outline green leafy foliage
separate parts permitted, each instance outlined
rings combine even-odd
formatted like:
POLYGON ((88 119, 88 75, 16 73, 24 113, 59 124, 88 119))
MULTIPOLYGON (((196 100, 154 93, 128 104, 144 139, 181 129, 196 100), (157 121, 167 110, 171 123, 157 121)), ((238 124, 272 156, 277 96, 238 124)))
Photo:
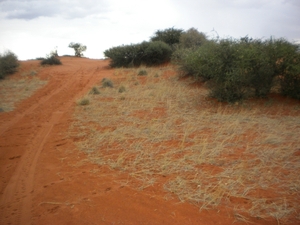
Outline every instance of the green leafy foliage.
POLYGON ((185 32, 181 33, 179 40, 179 43, 180 47, 185 48, 195 48, 200 46, 206 42, 207 40, 207 38, 205 34, 201 32, 194 28, 191 28, 185 32))
POLYGON ((176 29, 172 27, 164 30, 157 30, 154 35, 154 36, 151 37, 151 41, 161 41, 166 43, 170 46, 172 47, 173 46, 176 44, 178 44, 180 40, 180 37, 183 31, 182 29, 176 29))
POLYGON ((75 52, 75 56, 78 57, 82 57, 83 55, 83 53, 81 52, 86 51, 87 47, 79 43, 77 43, 71 42, 68 47, 73 48, 75 52))
POLYGON ((137 44, 126 45, 115 47, 109 49, 104 52, 104 56, 111 59, 110 65, 113 67, 126 67, 139 66, 142 64, 149 66, 161 64, 170 60, 172 52, 172 49, 166 43, 159 41, 153 42, 144 42, 137 44))
POLYGON ((298 99, 300 99, 300 44, 294 44, 289 42, 284 39, 279 39, 277 40, 269 40, 268 42, 269 54, 271 55, 276 75, 279 79, 280 83, 280 91, 282 95, 287 96, 298 99))
POLYGON ((288 42, 284 39, 274 40, 255 40, 245 37, 238 40, 232 39, 228 39, 213 41, 207 41, 198 48, 191 50, 179 50, 185 54, 180 57, 176 57, 174 61, 178 64, 182 72, 187 75, 191 75, 198 79, 206 81, 210 90, 210 95, 216 98, 220 101, 234 102, 251 97, 266 97, 270 92, 274 84, 275 77, 279 78, 281 85, 281 93, 288 96, 300 99, 300 65, 299 46, 288 42))
POLYGON ((0 55, 0 79, 4 79, 7 75, 12 74, 16 72, 19 65, 18 59, 16 55, 12 52, 10 51, 8 51, 0 55))
POLYGON ((142 59, 142 63, 148 66, 158 65, 166 62, 170 60, 172 54, 172 50, 170 46, 169 46, 165 43, 161 41, 153 41, 155 42, 150 42, 147 48, 145 49, 143 58, 142 59))

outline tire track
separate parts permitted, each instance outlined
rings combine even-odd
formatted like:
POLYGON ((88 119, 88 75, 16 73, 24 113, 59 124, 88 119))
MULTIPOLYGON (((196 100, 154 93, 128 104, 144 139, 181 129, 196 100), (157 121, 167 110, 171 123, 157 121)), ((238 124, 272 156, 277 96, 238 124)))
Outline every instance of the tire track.
POLYGON ((86 71, 80 67, 79 69, 60 80, 61 86, 58 88, 52 91, 47 95, 43 95, 37 102, 37 103, 26 109, 23 113, 19 114, 12 120, 3 124, 0 128, 0 135, 4 134, 9 129, 18 129, 18 122, 28 117, 38 130, 32 141, 27 145, 25 150, 21 157, 17 166, 14 172, 6 186, 0 199, 0 224, 31 224, 32 196, 34 193, 34 175, 36 172, 36 166, 40 155, 54 126, 59 123, 62 116, 74 103, 77 97, 84 94, 86 90, 100 78, 95 76, 99 71, 99 68, 93 69, 90 68, 86 71), (52 104, 51 110, 47 106, 52 104), (37 122, 37 118, 40 120, 37 122))
MULTIPOLYGON (((17 114, 12 120, 2 124, 0 127, 0 136, 11 127, 19 121, 26 115, 30 114, 39 107, 47 102, 51 98, 55 95, 59 93, 65 89, 72 83, 72 79, 67 79, 67 82, 63 82, 63 85, 61 86, 59 84, 55 86, 60 86, 58 89, 51 90, 51 92, 44 97, 44 96, 38 100, 35 104, 31 106, 22 113, 17 114)), ((74 73, 79 73, 82 69, 81 67, 79 70, 74 73)), ((61 80, 56 80, 56 82, 60 82, 61 84, 61 80)), ((48 84, 47 86, 44 88, 47 88, 48 84)))

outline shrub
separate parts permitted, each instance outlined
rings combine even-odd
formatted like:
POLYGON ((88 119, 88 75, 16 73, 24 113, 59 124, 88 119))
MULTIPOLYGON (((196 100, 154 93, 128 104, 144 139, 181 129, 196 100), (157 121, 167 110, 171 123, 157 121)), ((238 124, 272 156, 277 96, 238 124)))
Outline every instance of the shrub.
POLYGON ((201 32, 194 28, 190 28, 190 29, 180 35, 179 42, 179 46, 182 48, 195 48, 200 46, 206 42, 207 40, 207 38, 205 34, 201 32))
POLYGON ((145 48, 143 59, 142 58, 142 63, 148 66, 158 65, 170 61, 171 56, 172 54, 172 50, 170 46, 169 46, 165 43, 161 41, 153 41, 155 42, 150 42, 150 43, 146 49, 145 48))
POLYGON ((217 42, 211 41, 204 44, 204 45, 196 49, 180 49, 174 52, 172 56, 172 60, 179 65, 179 69, 183 75, 189 75, 194 77, 198 80, 202 80, 206 81, 211 79, 215 74, 222 72, 221 67, 221 61, 217 60, 218 56, 217 54, 219 50, 218 51, 219 46, 217 42))
POLYGON ((111 67, 122 67, 139 66, 142 62, 143 55, 145 50, 149 44, 148 42, 142 42, 144 43, 132 45, 134 44, 129 45, 125 45, 111 48, 105 51, 104 54, 107 57, 111 59, 111 64, 110 62, 111 67))
POLYGON ((126 90, 127 89, 123 86, 120 86, 118 92, 121 93, 125 92, 126 90))
POLYGON ((280 91, 282 95, 287 96, 298 99, 300 99, 300 45, 294 44, 289 42, 284 39, 279 39, 277 40, 270 40, 267 42, 269 53, 272 58, 273 65, 275 68, 275 75, 279 78, 280 82, 280 91))
POLYGON ((179 43, 179 40, 181 35, 183 31, 182 29, 174 29, 174 27, 163 30, 157 30, 154 35, 155 36, 152 36, 150 40, 153 41, 160 41, 164 42, 170 46, 173 47, 174 45, 179 43))
POLYGON ((100 82, 102 83, 102 87, 105 87, 103 88, 108 87, 113 88, 113 86, 114 86, 112 81, 109 79, 105 78, 100 82))
POLYGON ((139 76, 144 76, 148 74, 146 70, 140 70, 138 73, 139 76))
POLYGON ((252 96, 259 97, 265 97, 269 94, 271 89, 274 84, 274 79, 278 77, 281 84, 281 93, 285 95, 299 99, 300 97, 300 68, 299 64, 300 60, 299 46, 288 42, 284 39, 274 40, 255 40, 245 37, 239 40, 227 39, 216 41, 209 41, 196 49, 188 51, 179 50, 187 54, 175 58, 181 69, 185 74, 191 75, 198 79, 206 80, 210 89, 210 95, 221 101, 235 102, 252 96))
POLYGON ((204 76, 206 78, 211 80, 209 83, 210 91, 210 95, 216 98, 220 101, 234 102, 242 99, 246 97, 247 91, 246 86, 248 86, 247 81, 247 77, 245 73, 243 68, 240 68, 238 59, 240 53, 238 48, 238 44, 235 40, 229 39, 225 39, 213 46, 212 50, 214 51, 208 52, 210 48, 204 48, 206 51, 204 55, 200 53, 202 61, 206 61, 206 65, 199 68, 202 68, 200 76, 204 76))
POLYGON ((90 104, 90 100, 86 98, 83 98, 79 100, 78 103, 78 104, 83 106, 88 105, 90 104))
POLYGON ((151 66, 152 65, 157 65, 165 62, 170 60, 171 55, 172 51, 170 47, 166 44, 162 42, 158 41, 159 42, 144 42, 137 44, 126 45, 115 47, 109 49, 104 52, 105 57, 111 58, 110 67, 126 67, 139 66, 143 64, 151 66))
POLYGON ((89 94, 95 95, 100 94, 100 92, 98 88, 97 87, 93 87, 90 91, 89 94))
POLYGON ((62 64, 59 58, 53 55, 49 56, 46 57, 46 58, 41 61, 41 65, 60 65, 62 64))
POLYGON ((19 65, 18 59, 16 55, 12 52, 10 51, 8 51, 3 54, 0 54, 0 79, 4 79, 7 75, 12 74, 16 72, 19 65))

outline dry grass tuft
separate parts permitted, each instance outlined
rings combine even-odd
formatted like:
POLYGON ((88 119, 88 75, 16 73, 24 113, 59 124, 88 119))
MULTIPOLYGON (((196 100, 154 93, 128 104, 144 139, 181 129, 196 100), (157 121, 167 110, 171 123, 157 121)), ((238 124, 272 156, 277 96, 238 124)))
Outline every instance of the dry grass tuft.
POLYGON ((0 109, 5 112, 12 111, 14 110, 14 105, 22 100, 27 98, 31 96, 36 90, 44 86, 47 82, 48 81, 43 81, 37 78, 38 77, 29 78, 28 75, 32 76, 36 75, 36 71, 31 71, 23 74, 22 76, 25 76, 21 79, 11 79, 9 76, 5 79, 0 81, 0 109))
POLYGON ((77 102, 77 104, 83 106, 91 104, 90 103, 90 99, 85 97, 81 99, 77 102))
POLYGON ((140 181, 139 189, 143 189, 153 185, 157 182, 164 182, 165 190, 177 196, 182 201, 187 201, 197 205, 202 209, 207 209, 221 205, 225 205, 234 209, 237 220, 247 221, 245 213, 252 217, 266 218, 271 216, 279 221, 283 221, 290 216, 299 215, 300 211, 299 202, 300 180, 299 173, 300 169, 299 146, 300 120, 299 116, 290 116, 285 114, 286 106, 282 105, 274 106, 275 102, 265 107, 249 102, 239 105, 227 105, 215 102, 206 98, 206 89, 193 86, 193 81, 186 79, 178 82, 178 78, 171 76, 173 68, 169 67, 154 68, 120 69, 115 70, 115 88, 103 89, 101 95, 93 95, 88 109, 77 107, 74 116, 76 120, 70 130, 72 135, 76 136, 78 140, 77 144, 80 150, 86 152, 91 160, 96 163, 109 166, 113 169, 127 172, 130 176, 140 181), (122 98, 117 88, 125 85, 127 91, 122 93, 122 98), (138 76, 139 70, 147 70, 147 76, 138 76), (276 107, 275 114, 271 107, 276 107))

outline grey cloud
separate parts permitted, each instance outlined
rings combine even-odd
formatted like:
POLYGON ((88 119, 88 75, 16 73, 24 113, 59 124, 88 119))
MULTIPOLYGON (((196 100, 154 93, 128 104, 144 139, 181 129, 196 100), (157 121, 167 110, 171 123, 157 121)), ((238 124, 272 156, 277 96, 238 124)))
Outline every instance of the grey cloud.
POLYGON ((285 0, 284 3, 287 3, 300 8, 300 1, 298 0, 285 0))
POLYGON ((62 0, 55 0, 51 1, 45 0, 5 0, 0 2, 0 11, 4 14, 5 18, 10 19, 22 19, 29 20, 34 19, 40 17, 51 17, 58 16, 69 19, 77 18, 81 18, 102 13, 107 12, 109 7, 106 1, 96 1, 86 0, 82 1, 74 0, 76 1, 62 0))

